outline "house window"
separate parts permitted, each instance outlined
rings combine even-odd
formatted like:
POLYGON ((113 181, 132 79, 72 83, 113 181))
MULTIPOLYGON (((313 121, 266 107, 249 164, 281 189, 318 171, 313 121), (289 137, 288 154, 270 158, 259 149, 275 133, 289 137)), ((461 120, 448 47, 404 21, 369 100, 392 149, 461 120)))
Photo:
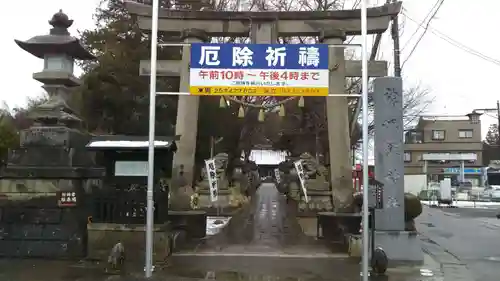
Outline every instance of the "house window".
POLYGON ((473 130, 467 129, 469 130, 459 130, 459 138, 472 138, 473 136, 473 130))
POLYGON ((445 131, 443 130, 433 130, 432 133, 432 139, 435 140, 444 140, 445 138, 445 131))
POLYGON ((411 152, 405 152, 404 155, 404 162, 410 162, 412 161, 411 156, 411 152))

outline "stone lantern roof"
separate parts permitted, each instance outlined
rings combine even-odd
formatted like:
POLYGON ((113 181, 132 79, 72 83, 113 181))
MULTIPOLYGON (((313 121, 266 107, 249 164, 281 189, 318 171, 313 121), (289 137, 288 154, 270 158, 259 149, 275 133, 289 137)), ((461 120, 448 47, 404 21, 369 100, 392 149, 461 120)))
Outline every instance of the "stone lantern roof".
POLYGON ((78 39, 70 35, 67 29, 73 24, 73 20, 70 20, 66 14, 59 10, 48 23, 54 28, 51 29, 49 34, 36 36, 26 41, 15 40, 16 44, 22 49, 39 58, 43 59, 45 54, 65 54, 77 60, 92 60, 96 57, 93 55, 84 48, 78 39))

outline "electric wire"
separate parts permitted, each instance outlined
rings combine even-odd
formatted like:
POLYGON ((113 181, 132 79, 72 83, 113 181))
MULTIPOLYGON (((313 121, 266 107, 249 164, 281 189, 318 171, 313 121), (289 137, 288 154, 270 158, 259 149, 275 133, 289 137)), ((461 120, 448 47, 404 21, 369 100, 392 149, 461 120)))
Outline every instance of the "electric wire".
MULTIPOLYGON (((495 64, 500 65, 500 60, 495 59, 484 54, 472 48, 467 46, 452 38, 448 36, 442 32, 434 28, 430 27, 427 30, 437 37, 450 44, 462 50, 463 51, 480 58, 484 60, 495 64)), ((406 10, 402 12, 402 13, 406 18, 415 23, 419 25, 419 29, 424 27, 416 20, 409 16, 406 10)))
POLYGON ((437 0, 440 1, 438 5, 428 20, 424 28, 424 30, 413 47, 406 59, 405 59, 401 65, 401 68, 402 70, 405 64, 411 57, 414 53, 416 49, 427 32, 428 28, 429 29, 431 21, 433 20, 442 6, 444 2, 444 0, 437 0))
MULTIPOLYGON (((432 14, 440 2, 442 0, 438 0, 429 11, 425 17, 419 24, 419 26, 423 26, 432 14)), ((401 50, 401 52, 406 48, 414 37, 415 37, 419 30, 419 28, 417 28, 410 37, 401 50)))

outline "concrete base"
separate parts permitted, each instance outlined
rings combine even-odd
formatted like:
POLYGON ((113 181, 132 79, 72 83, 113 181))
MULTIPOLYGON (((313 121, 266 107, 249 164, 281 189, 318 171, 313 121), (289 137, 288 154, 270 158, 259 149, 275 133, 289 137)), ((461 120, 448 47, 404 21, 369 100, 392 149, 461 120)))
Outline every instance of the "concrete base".
MULTIPOLYGON (((419 239, 416 231, 376 231, 375 238, 375 243, 376 247, 381 247, 386 253, 390 261, 395 262, 399 262, 422 263, 424 258, 420 239, 419 239)), ((352 257, 360 257, 362 253, 362 239, 360 235, 352 235, 349 239, 349 255, 352 257)))
MULTIPOLYGON (((88 240, 87 249, 88 253, 87 257, 94 260, 107 261, 108 256, 113 246, 118 242, 123 242, 127 260, 141 260, 144 258, 145 246, 145 225, 129 225, 105 223, 92 223, 87 226, 88 240)), ((170 255, 171 250, 168 229, 166 226, 155 225, 153 237, 153 259, 156 261, 163 261, 166 257, 170 255)))

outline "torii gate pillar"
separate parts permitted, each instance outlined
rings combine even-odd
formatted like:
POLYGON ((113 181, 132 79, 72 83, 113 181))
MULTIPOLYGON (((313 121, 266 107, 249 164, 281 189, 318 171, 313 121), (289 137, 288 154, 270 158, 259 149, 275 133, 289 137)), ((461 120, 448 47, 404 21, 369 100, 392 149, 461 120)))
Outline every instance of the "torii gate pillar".
MULTIPOLYGON (((326 106, 329 152, 331 190, 333 199, 333 204, 336 211, 342 211, 350 207, 352 200, 352 171, 350 153, 351 153, 350 144, 348 101, 346 96, 330 96, 326 98, 326 106)), ((329 95, 341 95, 345 94, 346 84, 345 61, 344 48, 340 47, 331 47, 329 50, 329 67, 330 71, 329 84, 329 95)), ((328 44, 343 44, 346 37, 345 32, 338 30, 331 30, 322 34, 322 42, 328 44)))
MULTIPOLYGON (((175 135, 180 136, 180 141, 177 142, 177 151, 174 155, 173 162, 173 177, 176 177, 178 172, 183 171, 184 180, 189 184, 193 183, 194 176, 195 158, 198 123, 198 117, 200 96, 186 95, 180 95, 178 100, 177 111, 177 116, 175 129, 176 131, 175 135)), ((184 46, 182 49, 182 60, 180 70, 180 92, 189 92, 189 76, 190 54, 191 46, 184 46)), ((186 29, 181 34, 181 39, 186 43, 192 43, 207 42, 209 38, 205 31, 197 29, 186 29)))

